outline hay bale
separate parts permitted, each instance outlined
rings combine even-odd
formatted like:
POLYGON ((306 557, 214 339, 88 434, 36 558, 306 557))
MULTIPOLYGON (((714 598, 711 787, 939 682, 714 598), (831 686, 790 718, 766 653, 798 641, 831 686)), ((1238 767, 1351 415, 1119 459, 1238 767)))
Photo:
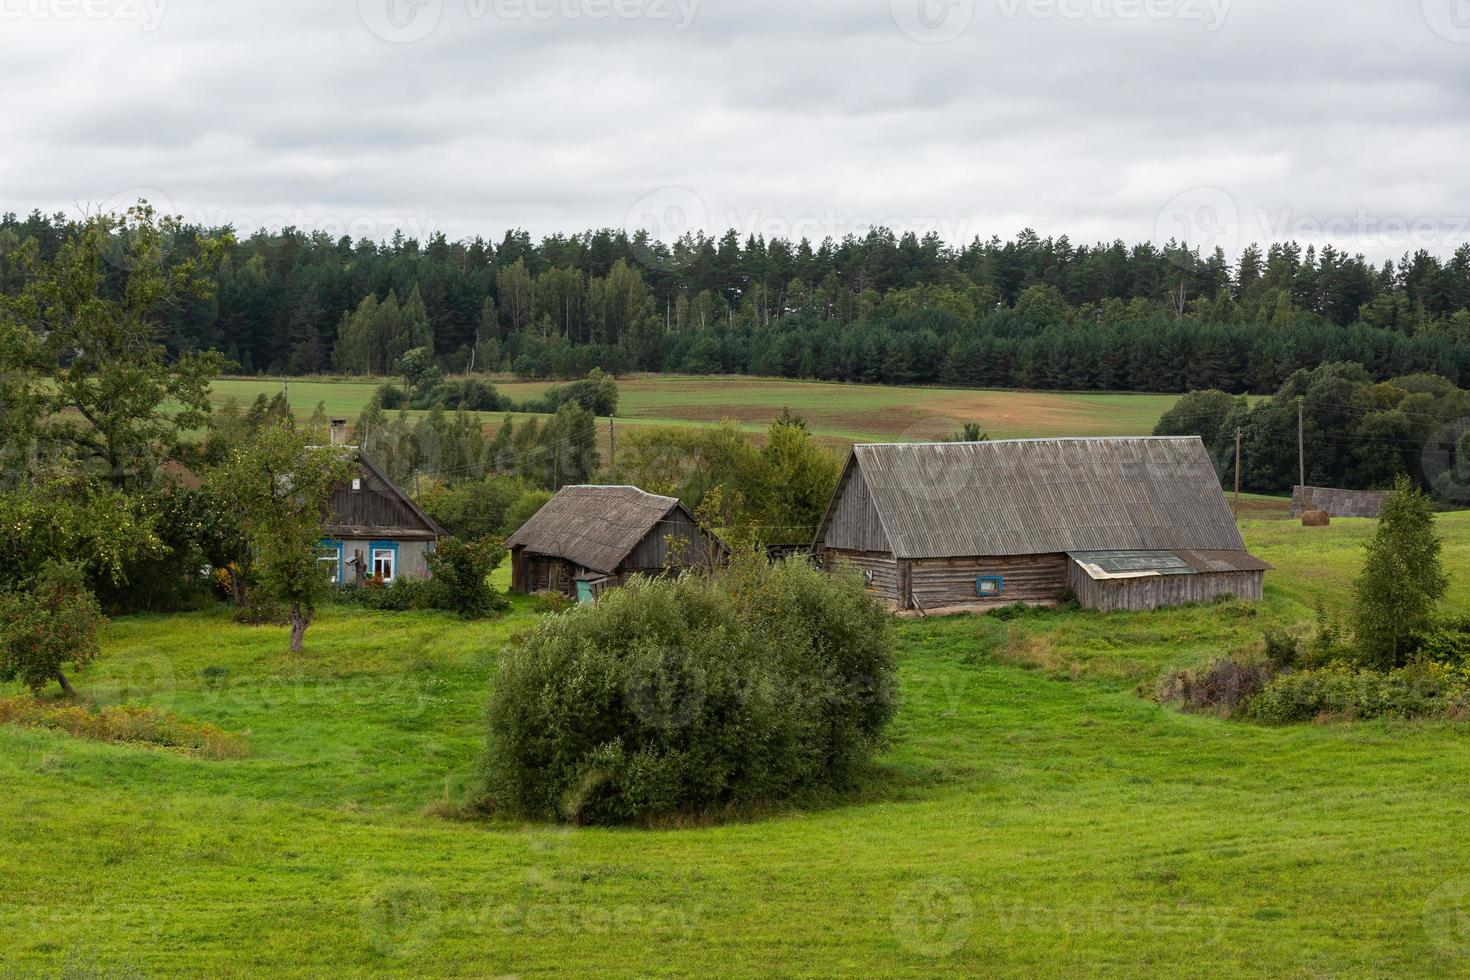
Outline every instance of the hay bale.
POLYGON ((1303 512, 1301 520, 1303 527, 1322 527, 1330 525, 1330 513, 1324 510, 1311 510, 1303 512))

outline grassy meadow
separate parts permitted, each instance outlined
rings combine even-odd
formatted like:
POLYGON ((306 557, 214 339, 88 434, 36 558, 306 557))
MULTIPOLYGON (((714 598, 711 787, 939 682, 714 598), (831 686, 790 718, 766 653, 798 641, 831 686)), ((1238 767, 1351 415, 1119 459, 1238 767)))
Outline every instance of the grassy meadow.
MULTIPOLYGON (((454 820, 443 814, 471 792, 496 652, 539 615, 526 599, 499 621, 469 624, 438 614, 326 609, 298 659, 285 654, 285 628, 238 626, 226 610, 118 619, 108 628, 105 658, 77 678, 79 690, 103 703, 140 702, 244 736, 251 754, 222 761, 0 725, 0 976, 300 975, 932 975, 1444 976, 1470 973, 1470 841, 1461 831, 1470 783, 1470 726, 1445 723, 1360 723, 1268 728, 1179 713, 1137 696, 1163 670, 1257 642, 1263 625, 1306 621, 1318 594, 1340 608, 1371 522, 1344 521, 1309 530, 1284 519, 1279 503, 1253 500, 1243 521, 1248 544, 1278 567, 1259 606, 1221 605, 1145 614, 1039 613, 1011 622, 969 616, 900 623, 900 713, 876 773, 854 794, 720 825, 608 830, 454 820)), ((1470 513, 1442 516, 1450 569, 1470 568, 1470 513)), ((1470 612, 1470 576, 1458 572, 1449 604, 1470 612)))
MULTIPOLYGON (((1062 435, 1135 435, 1151 433, 1158 418, 1178 400, 1178 395, 1132 394, 1089 394, 896 387, 741 377, 640 375, 619 379, 619 421, 624 424, 706 424, 731 419, 750 431, 761 431, 786 407, 805 418, 815 434, 834 444, 864 441, 925 441, 949 436, 966 421, 978 421, 992 438, 1020 438, 1062 435)), ((216 404, 232 397, 246 405, 261 393, 271 396, 287 387, 294 411, 306 416, 321 402, 328 415, 355 419, 383 379, 320 378, 316 379, 221 378, 212 387, 216 404)), ((516 402, 536 397, 552 385, 548 382, 526 383, 500 378, 488 379, 516 402)), ((488 424, 498 417, 480 413, 488 424)))

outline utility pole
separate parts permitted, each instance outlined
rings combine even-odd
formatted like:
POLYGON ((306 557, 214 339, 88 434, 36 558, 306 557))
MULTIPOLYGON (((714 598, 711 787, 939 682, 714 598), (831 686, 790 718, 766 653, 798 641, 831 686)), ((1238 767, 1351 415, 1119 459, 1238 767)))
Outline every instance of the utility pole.
POLYGON ((616 451, 617 445, 616 440, 615 417, 610 414, 609 419, 610 447, 610 468, 616 473, 616 451))
POLYGON ((1241 479, 1241 428, 1237 426, 1235 434, 1235 460, 1234 473, 1235 481, 1234 510, 1237 517, 1239 512, 1241 479))
POLYGON ((1304 430, 1304 410, 1303 405, 1304 399, 1299 395, 1297 400, 1298 414, 1299 471, 1299 485, 1306 486, 1305 473, 1304 430))

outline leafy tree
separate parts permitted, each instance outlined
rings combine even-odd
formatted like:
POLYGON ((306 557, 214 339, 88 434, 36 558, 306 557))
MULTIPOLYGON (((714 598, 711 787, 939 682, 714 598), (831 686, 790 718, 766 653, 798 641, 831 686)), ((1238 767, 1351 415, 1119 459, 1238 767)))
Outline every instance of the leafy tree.
POLYGON ((232 502, 254 553, 254 565, 259 586, 268 597, 287 607, 291 625, 290 652, 300 653, 317 604, 331 586, 318 559, 319 544, 325 535, 325 520, 332 490, 352 477, 356 462, 335 448, 315 448, 287 422, 265 428, 249 443, 236 449, 224 464, 209 475, 211 491, 232 502))
POLYGON ((87 588, 81 567, 72 563, 50 562, 26 589, 0 593, 0 681, 20 681, 37 693, 55 681, 69 697, 76 693, 63 670, 73 665, 81 669, 99 654, 99 632, 105 621, 97 601, 87 588))
POLYGON ((0 589, 16 588, 38 577, 47 565, 78 560, 76 556, 86 556, 80 566, 94 582, 124 583, 130 563, 158 556, 163 549, 151 515, 141 501, 74 475, 59 474, 36 486, 0 493, 0 589))
POLYGON ((1373 538, 1367 544, 1364 565, 1354 585, 1354 635, 1360 655, 1367 664, 1383 670, 1402 666, 1412 651, 1414 637, 1429 629, 1437 603, 1447 591, 1448 581, 1441 560, 1442 542, 1435 532, 1435 521, 1428 498, 1405 477, 1396 482, 1393 494, 1385 500, 1373 538))
POLYGON ((64 449, 81 464, 97 469, 118 488, 150 480, 159 462, 176 446, 182 433, 205 427, 209 418, 209 383, 226 362, 217 352, 169 354, 162 341, 165 317, 189 301, 209 298, 212 286, 210 275, 228 239, 201 237, 185 229, 177 217, 159 216, 144 202, 120 214, 101 214, 88 219, 48 262, 39 262, 33 251, 25 254, 25 285, 14 295, 0 295, 0 344, 13 366, 0 386, 0 404, 20 428, 64 449))

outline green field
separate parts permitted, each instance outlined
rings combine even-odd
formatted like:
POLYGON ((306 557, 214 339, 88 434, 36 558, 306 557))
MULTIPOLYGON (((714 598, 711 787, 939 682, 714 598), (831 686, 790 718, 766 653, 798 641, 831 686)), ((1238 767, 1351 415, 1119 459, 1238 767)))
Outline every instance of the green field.
MULTIPOLYGON (((834 441, 926 441, 949 436, 966 421, 978 421, 992 438, 1019 438, 1064 435, 1134 435, 1151 433, 1159 417, 1179 399, 1176 395, 1048 393, 856 385, 739 377, 690 377, 666 375, 645 375, 620 379, 619 417, 632 424, 711 423, 731 418, 752 431, 760 431, 786 407, 807 419, 814 433, 834 441)), ((355 419, 382 380, 245 378, 222 378, 213 385, 216 403, 231 397, 246 404, 258 395, 288 390, 294 411, 308 416, 320 402, 328 415, 355 419)), ((498 388, 518 402, 543 393, 550 383, 524 383, 491 378, 498 388)))
MULTIPOLYGON (((225 611, 117 620, 109 629, 104 660, 78 678, 81 690, 104 701, 141 700, 248 736, 250 757, 214 762, 165 751, 91 743, 48 732, 0 727, 0 976, 302 975, 943 975, 1446 976, 1470 973, 1470 841, 1463 832, 1470 782, 1470 727, 1445 723, 1355 723, 1271 729, 1182 714, 1136 696, 1162 669, 1254 643, 1263 624, 1305 620, 1317 594, 1340 606, 1370 523, 1338 520, 1330 530, 1304 530, 1255 500, 1244 530, 1252 548, 1279 566, 1259 607, 1215 606, 1147 614, 1052 613, 1012 622, 965 617, 900 624, 901 710, 878 773, 850 799, 731 824, 655 830, 587 830, 538 825, 457 822, 436 814, 466 795, 473 780, 484 703, 499 649, 537 615, 523 601, 502 621, 469 625, 444 616, 329 609, 311 629, 305 658, 287 658, 283 628, 237 626, 225 611)), ((1470 513, 1441 517, 1450 569, 1470 568, 1470 513)), ((1470 612, 1470 576, 1458 573, 1449 605, 1470 612)))

